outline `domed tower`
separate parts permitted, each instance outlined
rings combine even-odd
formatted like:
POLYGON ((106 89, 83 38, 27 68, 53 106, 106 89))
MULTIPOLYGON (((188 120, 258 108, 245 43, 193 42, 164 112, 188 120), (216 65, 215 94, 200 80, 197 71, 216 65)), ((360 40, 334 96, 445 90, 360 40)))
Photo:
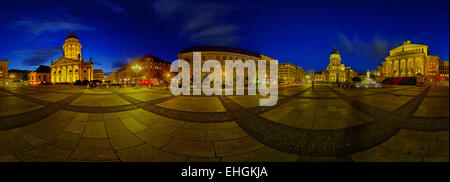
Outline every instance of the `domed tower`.
POLYGON ((339 53, 337 49, 335 48, 331 53, 329 60, 330 58, 330 65, 336 66, 340 66, 341 64, 341 58, 339 53))
POLYGON ((82 60, 81 54, 81 50, 82 46, 78 38, 74 33, 73 30, 66 38, 63 47, 63 57, 80 61, 82 60))

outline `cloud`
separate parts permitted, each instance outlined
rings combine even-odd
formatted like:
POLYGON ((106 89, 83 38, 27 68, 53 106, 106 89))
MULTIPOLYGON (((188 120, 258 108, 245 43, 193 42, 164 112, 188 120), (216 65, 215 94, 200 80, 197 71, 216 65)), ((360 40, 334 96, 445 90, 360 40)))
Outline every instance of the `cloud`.
POLYGON ((123 7, 123 6, 116 2, 111 0, 97 0, 96 2, 112 11, 113 12, 117 15, 122 15, 126 17, 127 17, 127 13, 123 7))
POLYGON ((114 62, 111 66, 111 68, 121 68, 126 65, 127 64, 125 64, 121 62, 114 62))
POLYGON ((18 51, 15 52, 16 56, 22 57, 24 56, 28 57, 21 62, 25 66, 38 66, 42 64, 49 63, 50 58, 51 58, 59 54, 63 51, 61 47, 50 47, 52 48, 47 48, 31 50, 30 49, 18 51))
POLYGON ((81 19, 69 13, 71 9, 57 7, 55 8, 51 8, 34 11, 26 12, 19 15, 13 14, 12 16, 13 20, 8 24, 7 28, 12 29, 18 29, 30 31, 34 36, 40 35, 44 33, 50 32, 69 31, 73 30, 80 31, 92 31, 97 29, 93 27, 85 24, 83 24, 81 19))
POLYGON ((161 19, 169 21, 174 19, 178 19, 181 27, 179 37, 186 38, 197 43, 204 43, 226 45, 236 44, 240 39, 238 35, 239 26, 230 22, 230 17, 238 8, 230 3, 199 1, 164 0, 159 0, 152 3, 155 12, 161 19))
POLYGON ((95 30, 95 28, 89 27, 85 25, 69 20, 60 18, 42 19, 28 18, 23 18, 21 19, 16 21, 12 23, 12 27, 23 28, 25 28, 32 32, 34 35, 38 35, 43 33, 46 32, 52 32, 76 30, 79 31, 88 31, 95 30))
POLYGON ((385 58, 389 50, 400 43, 401 41, 384 38, 378 35, 374 35, 371 40, 360 40, 357 36, 349 37, 342 33, 338 33, 337 37, 338 39, 338 47, 350 55, 354 56, 362 61, 370 61, 378 63, 385 58))

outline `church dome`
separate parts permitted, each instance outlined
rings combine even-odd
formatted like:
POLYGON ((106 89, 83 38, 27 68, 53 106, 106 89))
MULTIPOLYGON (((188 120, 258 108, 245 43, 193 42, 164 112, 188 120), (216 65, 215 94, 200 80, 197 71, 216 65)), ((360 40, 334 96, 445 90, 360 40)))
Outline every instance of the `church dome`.
POLYGON ((339 54, 338 50, 336 48, 330 53, 333 54, 339 54))
POLYGON ((70 38, 73 38, 78 39, 77 35, 75 35, 73 31, 66 37, 66 40, 70 38))

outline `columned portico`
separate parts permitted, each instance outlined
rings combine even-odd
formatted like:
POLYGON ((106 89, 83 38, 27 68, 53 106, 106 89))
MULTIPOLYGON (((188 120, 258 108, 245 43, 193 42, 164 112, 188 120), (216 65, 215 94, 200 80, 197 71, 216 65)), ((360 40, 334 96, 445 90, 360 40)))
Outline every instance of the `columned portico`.
POLYGON ((77 36, 73 32, 67 36, 65 43, 63 46, 63 57, 58 59, 54 62, 51 63, 51 77, 52 83, 73 83, 78 80, 82 81, 86 80, 89 81, 93 80, 93 65, 92 60, 84 62, 81 56, 81 45, 77 36), (82 68, 82 70, 79 69, 82 68))

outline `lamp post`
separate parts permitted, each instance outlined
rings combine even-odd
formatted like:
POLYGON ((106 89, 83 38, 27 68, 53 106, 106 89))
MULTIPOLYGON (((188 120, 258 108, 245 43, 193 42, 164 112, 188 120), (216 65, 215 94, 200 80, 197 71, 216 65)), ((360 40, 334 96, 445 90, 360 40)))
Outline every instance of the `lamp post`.
POLYGON ((167 90, 169 88, 170 82, 170 78, 171 74, 169 73, 166 74, 167 86, 167 90))
MULTIPOLYGON (((136 65, 132 67, 132 69, 135 73, 136 81, 137 83, 139 76, 138 78, 139 74, 138 76, 139 72, 143 69, 137 64, 136 65)), ((138 83, 135 84, 138 85, 138 83)))

